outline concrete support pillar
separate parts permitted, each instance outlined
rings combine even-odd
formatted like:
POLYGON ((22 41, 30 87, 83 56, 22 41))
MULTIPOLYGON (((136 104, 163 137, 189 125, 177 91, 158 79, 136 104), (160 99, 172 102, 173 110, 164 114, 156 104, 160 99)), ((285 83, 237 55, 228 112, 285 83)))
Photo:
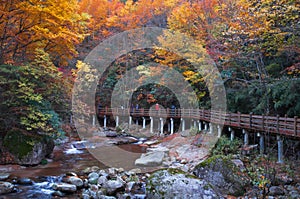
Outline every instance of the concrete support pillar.
POLYGON ((208 123, 206 122, 204 122, 204 130, 207 131, 208 129, 208 123))
POLYGON ((145 129, 146 127, 146 118, 144 117, 142 117, 143 121, 143 127, 141 128, 145 129))
POLYGON ((278 135, 277 137, 278 147, 278 163, 282 163, 284 162, 283 157, 284 159, 283 150, 284 152, 283 147, 283 141, 281 137, 281 136, 278 135))
POLYGON ((174 132, 174 122, 173 118, 170 119, 171 129, 170 128, 171 136, 174 132))
POLYGON ((214 128, 213 124, 211 122, 209 125, 209 133, 212 134, 213 134, 214 128))
POLYGON ((220 126, 221 125, 217 125, 217 130, 219 139, 222 135, 222 130, 220 126))
POLYGON ((150 133, 153 133, 153 117, 150 117, 150 133))
POLYGON ((193 120, 193 124, 194 128, 197 128, 197 121, 195 120, 193 120))
POLYGON ((182 128, 182 132, 185 131, 185 122, 184 118, 181 118, 182 128))
POLYGON ((116 116, 116 127, 119 126, 119 116, 116 116))
POLYGON ((160 118, 160 135, 162 136, 164 132, 163 133, 164 122, 163 118, 160 118))
POLYGON ((107 118, 105 114, 104 116, 104 128, 108 127, 107 126, 107 118))
POLYGON ((258 133, 258 137, 260 138, 259 144, 260 148, 260 154, 263 154, 264 152, 264 147, 265 149, 264 144, 264 136, 262 134, 258 133))
POLYGON ((235 133, 233 129, 230 127, 229 128, 230 133, 231 131, 230 140, 233 141, 234 139, 235 133))
POLYGON ((92 117, 92 126, 95 127, 96 123, 96 116, 94 114, 92 117))
POLYGON ((249 145, 249 134, 244 128, 242 131, 244 135, 244 144, 245 146, 249 145))
POLYGON ((202 131, 202 125, 200 120, 198 120, 198 130, 201 131, 202 131))
POLYGON ((133 125, 132 124, 132 118, 133 117, 129 116, 129 126, 133 125))
POLYGON ((138 120, 137 118, 136 121, 136 125, 139 125, 138 120))

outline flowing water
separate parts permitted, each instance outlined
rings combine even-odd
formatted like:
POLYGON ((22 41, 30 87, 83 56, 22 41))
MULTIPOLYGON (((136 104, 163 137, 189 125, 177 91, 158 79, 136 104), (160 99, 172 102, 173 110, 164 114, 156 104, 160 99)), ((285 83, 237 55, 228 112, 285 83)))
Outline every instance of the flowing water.
MULTIPOLYGON (((40 165, 33 167, 19 167, 10 171, 11 177, 24 178, 29 178, 33 181, 32 185, 17 185, 17 192, 0 196, 0 199, 23 199, 27 198, 36 199, 34 198, 45 199, 52 198, 51 194, 53 191, 51 188, 54 183, 60 181, 62 175, 68 172, 75 172, 77 173, 91 166, 97 166, 101 169, 114 166, 115 167, 122 167, 125 169, 129 169, 134 168, 134 162, 142 153, 146 151, 146 148, 135 144, 128 144, 117 146, 112 145, 104 147, 100 145, 96 146, 86 142, 80 141, 74 141, 54 148, 53 157, 46 165, 40 165), (125 155, 119 151, 127 152, 130 155, 125 155), (90 150, 96 150, 97 154, 95 154, 90 150), (98 155, 102 156, 99 159, 98 155), (108 163, 110 164, 104 164, 103 162, 108 163)), ((74 198, 74 196, 70 196, 70 198, 74 198)))

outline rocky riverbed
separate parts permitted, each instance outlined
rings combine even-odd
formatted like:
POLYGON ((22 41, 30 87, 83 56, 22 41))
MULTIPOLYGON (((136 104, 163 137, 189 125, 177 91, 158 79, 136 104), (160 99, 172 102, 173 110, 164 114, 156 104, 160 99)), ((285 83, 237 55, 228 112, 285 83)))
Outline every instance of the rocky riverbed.
POLYGON ((75 141, 60 148, 66 156, 72 157, 75 161, 62 160, 62 164, 58 165, 53 163, 59 161, 54 157, 58 156, 57 152, 53 156, 53 162, 49 161, 48 166, 55 165, 63 168, 64 162, 68 166, 60 170, 59 174, 38 172, 30 174, 34 169, 39 170, 41 166, 32 169, 14 166, 8 167, 0 167, 0 198, 81 198, 88 199, 133 198, 137 199, 142 198, 261 198, 300 198, 300 186, 299 167, 290 167, 273 163, 272 167, 265 157, 256 158, 243 156, 238 152, 232 155, 217 155, 210 158, 210 152, 217 140, 215 136, 203 132, 195 135, 188 132, 161 137, 138 137, 129 135, 119 134, 114 131, 107 131, 103 132, 94 132, 92 140, 75 141), (80 157, 87 153, 98 154, 105 157, 91 159, 83 164, 80 157), (272 172, 271 167, 277 171, 272 172), (114 161, 108 161, 109 157, 114 161))

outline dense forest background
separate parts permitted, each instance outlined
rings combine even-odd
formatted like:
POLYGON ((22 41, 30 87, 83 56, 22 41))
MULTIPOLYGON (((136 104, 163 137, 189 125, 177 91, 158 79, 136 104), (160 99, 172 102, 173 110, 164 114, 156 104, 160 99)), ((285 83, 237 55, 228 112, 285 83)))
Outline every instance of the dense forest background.
MULTIPOLYGON (((197 0, 193 1, 177 0, 80 0, 31 0, 27 1, 15 0, 1 0, 0 7, 0 133, 2 138, 10 129, 22 129, 33 133, 40 132, 57 136, 63 133, 63 124, 70 116, 72 86, 76 78, 76 73, 84 67, 82 62, 88 53, 102 41, 122 31, 143 27, 159 27, 179 32, 193 38, 198 46, 205 49, 222 75, 227 93, 228 111, 235 112, 287 116, 300 116, 300 41, 299 2, 295 0, 197 0)), ((146 67, 148 63, 159 63, 179 71, 194 89, 200 101, 199 108, 209 108, 209 94, 204 78, 192 67, 189 61, 169 52, 155 49, 146 49, 124 55, 111 64, 110 71, 104 74, 99 83, 97 99, 104 106, 109 106, 109 94, 120 77, 129 69, 136 66, 140 73, 149 75, 160 72, 156 67, 146 67)), ((165 101, 164 107, 175 103, 166 88, 152 84, 141 88, 141 93, 135 93, 135 101, 146 107, 158 101, 165 101)), ((177 45, 176 39, 163 41, 162 45, 168 46, 177 45)))

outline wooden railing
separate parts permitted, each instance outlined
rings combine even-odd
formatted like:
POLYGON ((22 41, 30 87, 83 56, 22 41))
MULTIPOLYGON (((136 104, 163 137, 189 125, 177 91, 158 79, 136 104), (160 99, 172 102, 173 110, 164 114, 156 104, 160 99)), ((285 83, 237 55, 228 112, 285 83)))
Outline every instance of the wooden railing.
POLYGON ((233 127, 255 131, 269 132, 274 134, 278 134, 288 136, 296 137, 300 138, 300 119, 296 116, 293 118, 274 116, 255 115, 251 114, 232 113, 228 113, 220 111, 211 110, 195 109, 170 109, 162 110, 142 109, 134 110, 123 108, 103 108, 98 111, 98 116, 107 116, 111 115, 118 116, 128 116, 130 115, 134 117, 149 117, 178 118, 192 119, 197 120, 209 122, 216 124, 222 124, 233 127))

